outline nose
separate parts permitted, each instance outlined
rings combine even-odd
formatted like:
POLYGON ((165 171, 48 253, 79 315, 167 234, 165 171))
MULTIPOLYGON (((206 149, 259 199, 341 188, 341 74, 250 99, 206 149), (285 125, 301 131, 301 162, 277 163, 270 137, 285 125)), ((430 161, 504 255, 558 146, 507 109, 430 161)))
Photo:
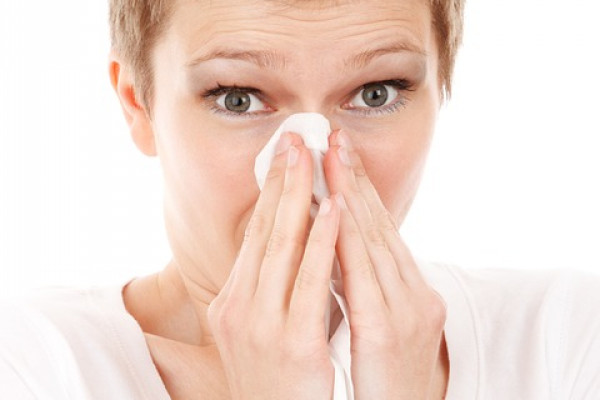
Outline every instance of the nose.
POLYGON ((330 135, 328 136, 329 146, 336 143, 331 141, 334 133, 338 132, 341 128, 337 118, 335 118, 335 111, 330 109, 325 106, 314 105, 312 106, 301 106, 293 107, 287 115, 288 118, 291 114, 308 113, 317 113, 322 115, 329 121, 330 129, 330 135))

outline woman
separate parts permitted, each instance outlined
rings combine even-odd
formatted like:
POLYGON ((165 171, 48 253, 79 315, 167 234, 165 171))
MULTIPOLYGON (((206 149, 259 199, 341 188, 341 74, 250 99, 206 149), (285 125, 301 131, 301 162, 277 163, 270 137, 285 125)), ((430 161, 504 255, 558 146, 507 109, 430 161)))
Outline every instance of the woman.
MULTIPOLYGON (((109 72, 134 141, 142 153, 160 158, 165 178, 165 217, 173 258, 163 271, 114 289, 51 293, 5 312, 12 328, 2 333, 1 380, 13 398, 257 398, 331 399, 335 381, 323 323, 329 298, 329 281, 334 257, 339 259, 349 311, 354 398, 525 398, 593 398, 600 390, 597 376, 600 326, 593 318, 593 307, 579 309, 578 304, 600 304, 597 279, 560 273, 466 272, 453 267, 415 262, 397 232, 415 196, 444 92, 449 91, 453 61, 461 34, 461 1, 385 0, 352 2, 214 1, 147 3, 111 2, 112 51, 109 72), (295 132, 283 135, 262 193, 252 176, 255 158, 287 115, 309 111, 324 114, 333 128, 323 166, 331 197, 321 202, 319 215, 311 222, 312 161, 303 140, 295 132)), ((334 310, 333 329, 342 322, 334 310)))

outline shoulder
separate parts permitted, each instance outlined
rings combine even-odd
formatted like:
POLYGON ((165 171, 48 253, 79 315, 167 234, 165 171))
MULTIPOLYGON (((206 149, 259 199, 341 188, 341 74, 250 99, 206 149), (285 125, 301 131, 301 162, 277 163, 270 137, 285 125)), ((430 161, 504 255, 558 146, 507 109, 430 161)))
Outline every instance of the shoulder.
POLYGON ((24 295, 4 301, 0 306, 0 341, 6 349, 6 343, 17 341, 26 341, 48 345, 58 346, 63 339, 71 343, 75 340, 106 339, 106 334, 111 332, 111 319, 126 315, 124 308, 119 308, 119 289, 115 287, 100 288, 81 289, 75 288, 48 288, 32 291, 24 295))
POLYGON ((66 319, 73 321, 76 317, 69 315, 65 308, 77 304, 82 305, 83 293, 52 289, 33 292, 17 297, 3 300, 0 304, 0 378, 3 386, 13 398, 37 398, 42 392, 51 396, 64 397, 63 386, 57 383, 57 373, 68 345, 64 331, 69 329, 66 319))
POLYGON ((465 268, 450 264, 435 262, 421 262, 422 268, 427 271, 426 275, 436 284, 442 286, 454 285, 467 298, 468 302, 481 312, 490 311, 514 313, 522 312, 526 309, 539 311, 546 308, 549 314, 563 308, 565 300, 580 302, 585 301, 600 302, 600 276, 587 272, 569 269, 549 269, 531 270, 500 268, 465 268), (519 305, 518 309, 514 309, 513 305, 519 305))
POLYGON ((76 398, 92 398, 99 393, 107 394, 110 388, 126 388, 137 384, 131 357, 140 354, 145 362, 143 334, 133 319, 127 313, 122 303, 121 287, 113 287, 83 289, 55 288, 39 290, 3 302, 0 306, 0 378, 4 387, 17 398, 26 397, 25 392, 35 397, 76 398))
POLYGON ((547 310, 546 324, 547 328, 546 342, 547 354, 550 375, 558 398, 571 398, 580 399, 595 398, 600 392, 600 320, 599 316, 600 306, 600 276, 584 272, 570 272, 562 275, 560 283, 557 282, 551 305, 547 310))
POLYGON ((475 356, 471 360, 479 365, 478 373, 484 383, 481 387, 493 392, 510 386, 520 394, 531 393, 533 398, 541 393, 553 398, 589 398, 589 393, 600 393, 600 319, 597 314, 600 309, 600 275, 572 269, 537 270, 495 269, 468 269, 441 263, 428 263, 425 268, 435 287, 447 294, 453 295, 448 302, 450 325, 468 325, 473 333, 470 337, 466 331, 461 333, 469 338, 469 343, 460 340, 460 349, 472 349, 475 356), (453 306, 455 313, 450 312, 453 306))
POLYGON ((512 323, 523 324, 526 320, 530 325, 538 321, 542 326, 570 321, 572 327, 583 325, 588 328, 593 325, 600 325, 600 319, 594 318, 594 322, 585 320, 596 313, 600 306, 600 276, 589 272, 571 269, 525 270, 496 268, 466 269, 453 265, 438 263, 430 263, 428 268, 435 268, 438 284, 444 286, 450 281, 470 305, 475 317, 481 321, 496 322, 506 326, 512 323))

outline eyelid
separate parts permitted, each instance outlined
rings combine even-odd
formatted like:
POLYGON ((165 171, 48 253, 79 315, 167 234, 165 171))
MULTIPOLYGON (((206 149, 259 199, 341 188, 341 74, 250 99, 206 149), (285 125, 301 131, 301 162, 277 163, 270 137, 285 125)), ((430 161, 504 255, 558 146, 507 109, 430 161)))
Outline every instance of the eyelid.
POLYGON ((391 80, 375 81, 366 83, 357 89, 350 97, 353 99, 359 93, 364 90, 369 86, 374 85, 378 85, 391 86, 395 89, 399 91, 414 91, 410 82, 404 79, 393 79, 391 80))

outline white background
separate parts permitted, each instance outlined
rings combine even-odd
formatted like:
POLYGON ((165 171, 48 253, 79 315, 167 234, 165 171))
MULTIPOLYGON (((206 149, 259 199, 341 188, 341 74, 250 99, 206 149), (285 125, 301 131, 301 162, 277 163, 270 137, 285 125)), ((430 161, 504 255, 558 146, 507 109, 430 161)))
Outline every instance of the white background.
MULTIPOLYGON (((401 232, 416 256, 477 268, 576 268, 600 273, 600 99, 600 25, 597 19, 600 9, 596 1, 473 0, 467 4, 465 42, 457 64, 454 97, 442 113, 421 190, 401 232)), ((161 269, 170 257, 163 228, 161 177, 157 160, 144 157, 134 148, 107 74, 109 43, 106 1, 61 0, 57 1, 1 1, 0 5, 0 296, 43 285, 80 285, 114 283, 161 269)))

